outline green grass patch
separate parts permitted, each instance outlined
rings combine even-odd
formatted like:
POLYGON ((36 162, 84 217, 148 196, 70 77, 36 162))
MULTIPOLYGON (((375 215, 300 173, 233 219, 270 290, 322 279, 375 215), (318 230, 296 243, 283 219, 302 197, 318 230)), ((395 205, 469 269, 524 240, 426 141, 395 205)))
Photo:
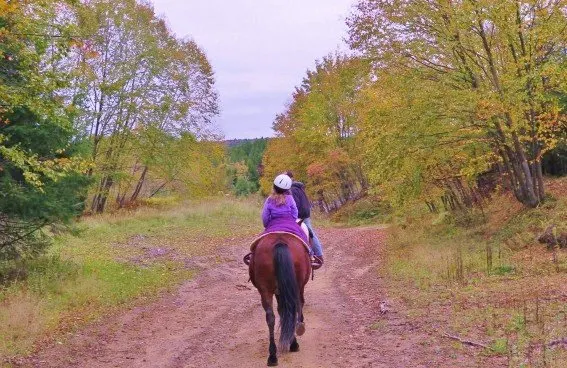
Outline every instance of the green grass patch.
POLYGON ((508 340, 504 338, 499 338, 492 342, 490 346, 492 355, 493 354, 502 355, 506 355, 508 351, 508 340))
POLYGON ((373 323, 369 326, 370 330, 375 331, 380 330, 386 327, 386 323, 384 321, 380 320, 377 321, 373 323))
POLYGON ((513 274, 515 271, 515 267, 511 265, 501 265, 491 269, 492 274, 502 276, 502 275, 513 274))

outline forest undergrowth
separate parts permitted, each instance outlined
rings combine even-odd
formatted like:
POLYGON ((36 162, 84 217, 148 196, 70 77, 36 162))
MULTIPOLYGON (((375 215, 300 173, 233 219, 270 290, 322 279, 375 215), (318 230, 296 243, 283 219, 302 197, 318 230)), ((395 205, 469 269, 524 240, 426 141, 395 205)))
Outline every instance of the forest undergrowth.
POLYGON ((389 228, 389 235, 386 267, 382 271, 391 281, 388 294, 408 307, 410 318, 425 324, 430 331, 455 341, 455 354, 462 352, 470 342, 487 354, 497 354, 507 357, 510 367, 564 367, 567 362, 567 352, 564 348, 567 343, 567 249, 549 250, 537 241, 538 235, 551 224, 557 224, 560 230, 567 231, 567 180, 563 178, 548 181, 550 196, 544 204, 534 209, 527 209, 514 200, 509 193, 495 196, 483 213, 467 214, 466 219, 446 214, 425 214, 411 218, 406 217, 389 228))

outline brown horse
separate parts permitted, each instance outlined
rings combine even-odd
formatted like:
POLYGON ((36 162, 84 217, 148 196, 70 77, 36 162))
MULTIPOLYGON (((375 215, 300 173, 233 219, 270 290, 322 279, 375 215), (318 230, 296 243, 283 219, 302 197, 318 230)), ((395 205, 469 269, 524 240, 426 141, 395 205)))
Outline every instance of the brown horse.
POLYGON ((301 336, 305 331, 304 319, 302 310, 304 303, 304 288, 309 279, 311 271, 311 265, 308 253, 300 239, 293 235, 285 233, 271 233, 261 238, 257 243, 253 251, 253 255, 250 260, 249 269, 250 279, 260 293, 262 305, 266 313, 266 319, 269 329, 269 354, 267 365, 274 366, 278 365, 277 352, 274 336, 275 317, 273 309, 273 298, 275 294, 278 305, 278 313, 280 317, 280 333, 279 346, 282 351, 289 350, 293 352, 299 351, 299 346, 295 334, 301 336))

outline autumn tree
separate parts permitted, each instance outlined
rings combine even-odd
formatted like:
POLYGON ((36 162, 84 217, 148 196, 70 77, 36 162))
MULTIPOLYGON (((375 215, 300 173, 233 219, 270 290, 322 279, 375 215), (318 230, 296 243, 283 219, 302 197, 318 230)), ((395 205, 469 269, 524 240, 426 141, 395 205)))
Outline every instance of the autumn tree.
POLYGON ((401 72, 381 75, 380 82, 365 87, 360 92, 359 112, 361 117, 361 132, 358 143, 364 147, 365 164, 364 169, 373 185, 373 190, 397 207, 418 200, 426 202, 432 211, 436 211, 441 198, 447 210, 467 209, 480 204, 485 193, 480 191, 475 181, 477 173, 490 171, 493 155, 483 131, 474 126, 455 126, 454 116, 459 116, 467 106, 455 103, 456 96, 451 91, 438 89, 434 83, 416 80, 412 75, 405 75, 401 72))
POLYGON ((189 133, 182 133, 178 136, 156 128, 151 128, 137 134, 128 144, 127 150, 131 156, 123 158, 125 169, 120 172, 120 178, 116 187, 116 201, 120 207, 135 203, 140 198, 150 198, 164 194, 196 198, 217 193, 226 189, 225 177, 226 163, 226 151, 222 142, 199 140, 193 135, 189 133))
POLYGON ((308 71, 301 85, 297 87, 293 95, 293 100, 284 113, 280 114, 274 122, 274 129, 281 138, 268 145, 265 157, 265 173, 268 177, 263 185, 265 191, 268 186, 267 180, 278 171, 289 169, 295 170, 299 178, 307 179, 308 188, 314 198, 325 204, 328 209, 335 208, 361 195, 367 188, 367 179, 362 167, 362 147, 357 143, 360 130, 360 122, 357 103, 358 90, 364 85, 369 77, 368 63, 361 59, 338 54, 327 56, 317 62, 314 71, 308 71))
MULTIPOLYGON (((217 100, 212 69, 203 51, 191 40, 179 40, 171 34, 164 21, 156 16, 151 4, 129 0, 118 3, 106 0, 87 1, 79 14, 79 25, 85 41, 81 50, 75 57, 79 72, 76 80, 74 94, 76 104, 81 108, 80 127, 92 141, 92 156, 95 166, 92 173, 99 181, 93 195, 90 209, 94 212, 103 212, 111 190, 131 169, 131 165, 142 165, 140 170, 133 170, 140 176, 129 198, 135 201, 150 169, 146 160, 131 161, 135 140, 152 134, 156 129, 172 136, 177 136, 189 132, 200 140, 210 137, 215 133, 211 124, 213 118, 218 112, 217 100)), ((120 189, 117 198, 119 205, 123 205, 127 195, 120 189)), ((156 145, 137 147, 150 150, 145 156, 151 156, 156 145)), ((179 159, 170 155, 171 160, 179 159)))
POLYGON ((273 181, 276 176, 287 170, 292 170, 297 179, 306 177, 306 168, 298 157, 296 149, 296 145, 292 138, 288 137, 277 137, 271 138, 268 142, 262 159, 263 171, 260 181, 260 190, 262 194, 267 195, 271 193, 273 185, 273 181))
POLYGON ((566 119, 560 103, 560 96, 565 93, 566 80, 564 51, 567 45, 567 2, 548 0, 521 1, 512 0, 500 1, 478 0, 454 1, 422 0, 415 1, 395 0, 360 0, 348 21, 350 46, 372 60, 378 85, 384 74, 399 74, 414 80, 409 88, 426 88, 430 91, 444 91, 445 104, 435 100, 438 94, 420 96, 437 108, 434 114, 448 119, 446 126, 456 133, 461 130, 472 130, 480 142, 484 141, 489 145, 494 163, 502 164, 517 200, 530 207, 536 206, 545 199, 541 160, 542 155, 557 144, 559 132, 566 130, 566 119), (450 106, 458 106, 461 112, 457 111, 450 106))

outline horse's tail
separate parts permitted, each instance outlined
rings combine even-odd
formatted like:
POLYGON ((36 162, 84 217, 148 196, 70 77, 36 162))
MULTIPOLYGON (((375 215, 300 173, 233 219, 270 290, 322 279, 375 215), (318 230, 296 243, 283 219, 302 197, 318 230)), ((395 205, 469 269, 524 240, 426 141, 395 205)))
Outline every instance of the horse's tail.
POLYGON ((300 302, 299 295, 299 290, 296 278, 294 263, 288 247, 285 243, 277 243, 274 249, 274 263, 275 271, 279 293, 278 308, 280 316, 280 349, 287 351, 294 338, 300 302))

